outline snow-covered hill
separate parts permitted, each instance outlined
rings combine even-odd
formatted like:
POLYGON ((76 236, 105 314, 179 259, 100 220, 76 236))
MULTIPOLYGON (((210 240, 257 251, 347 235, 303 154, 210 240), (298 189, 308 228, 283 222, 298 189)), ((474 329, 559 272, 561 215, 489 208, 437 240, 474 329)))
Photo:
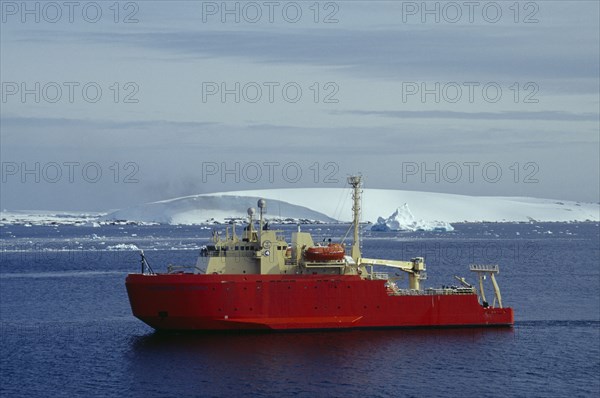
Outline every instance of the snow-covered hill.
MULTIPOLYGON (((143 204, 129 208, 116 211, 102 217, 101 221, 118 220, 134 220, 140 222, 156 222, 166 224, 199 224, 214 221, 223 222, 229 218, 247 218, 247 208, 252 207, 256 208, 260 196, 225 195, 216 194, 212 195, 199 195, 143 204)), ((268 204, 268 218, 282 218, 305 219, 326 222, 332 222, 336 220, 324 214, 305 207, 276 200, 270 200, 268 204)))
MULTIPOLYGON (((222 220, 226 217, 245 217, 247 207, 255 207, 259 197, 267 199, 267 217, 286 218, 304 218, 327 222, 332 220, 351 221, 351 189, 335 188, 297 188, 225 192, 190 196, 136 206, 109 214, 104 218, 186 224, 202 222, 211 219, 222 220)), ((519 197, 482 197, 413 191, 370 189, 364 189, 362 204, 362 221, 375 222, 380 216, 387 217, 405 203, 409 206, 415 219, 427 221, 454 222, 470 222, 493 221, 505 222, 534 220, 541 221, 598 221, 600 217, 600 204, 519 197)))
MULTIPOLYGON (((116 220, 125 220, 148 223, 155 222, 169 224, 199 224, 214 220, 222 222, 229 218, 245 218, 247 207, 255 207, 259 198, 267 199, 267 219, 303 219, 327 222, 351 220, 352 206, 351 190, 340 188, 296 188, 226 192, 196 195, 143 204, 120 210, 104 215, 70 215, 47 212, 2 212, 0 223, 62 224, 74 222, 78 225, 116 220)), ((600 221, 600 205, 596 203, 587 203, 520 197, 483 197, 412 191, 372 189, 363 189, 362 220, 375 223, 380 216, 386 219, 405 204, 410 208, 413 219, 422 224, 489 221, 493 222, 538 221, 600 221)))
MULTIPOLYGON (((375 221, 380 216, 387 216, 404 203, 408 203, 415 218, 432 221, 458 222, 503 221, 528 221, 532 219, 540 221, 583 221, 587 220, 598 221, 600 217, 600 206, 596 203, 584 203, 546 199, 518 197, 482 197, 413 191, 365 189, 363 194, 362 207, 363 221, 375 221)), ((351 194, 349 189, 305 189, 267 190, 258 192, 246 191, 254 195, 286 201, 317 210, 334 218, 348 221, 351 217, 351 194)))

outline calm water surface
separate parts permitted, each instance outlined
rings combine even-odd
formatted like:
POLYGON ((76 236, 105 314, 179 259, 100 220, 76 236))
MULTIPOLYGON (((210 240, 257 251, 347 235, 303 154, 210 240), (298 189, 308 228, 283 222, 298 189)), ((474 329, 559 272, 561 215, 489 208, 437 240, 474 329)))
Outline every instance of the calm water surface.
MULTIPOLYGON (((154 270, 164 270, 167 264, 193 264, 201 245, 207 243, 212 231, 195 227, 147 226, 104 226, 100 228, 64 226, 48 227, 2 226, 0 253, 0 389, 1 397, 62 396, 296 396, 300 397, 349 396, 519 396, 598 396, 600 389, 600 230, 597 223, 537 223, 529 224, 459 224, 453 233, 363 233, 363 254, 368 257, 407 259, 419 255, 426 257, 429 278, 424 287, 454 284, 453 274, 475 281, 468 271, 469 263, 500 264, 499 281, 505 304, 515 308, 516 326, 511 329, 391 330, 234 335, 165 335, 156 333, 131 315, 124 284, 126 273, 139 271, 139 256, 135 247, 143 248, 154 270)), ((317 226, 305 227, 319 239, 343 235, 347 227, 317 226)))

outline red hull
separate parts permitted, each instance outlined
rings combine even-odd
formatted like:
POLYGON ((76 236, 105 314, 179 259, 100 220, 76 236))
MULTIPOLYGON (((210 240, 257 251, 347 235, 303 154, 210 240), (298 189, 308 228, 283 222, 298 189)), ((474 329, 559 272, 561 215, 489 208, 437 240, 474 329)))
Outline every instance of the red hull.
POLYGON ((152 275, 130 274, 125 281, 133 314, 152 327, 159 330, 284 330, 411 327, 502 326, 511 326, 514 322, 513 308, 485 308, 479 304, 477 294, 426 295, 389 295, 382 280, 364 280, 357 276, 292 275, 218 275, 168 274, 152 275))

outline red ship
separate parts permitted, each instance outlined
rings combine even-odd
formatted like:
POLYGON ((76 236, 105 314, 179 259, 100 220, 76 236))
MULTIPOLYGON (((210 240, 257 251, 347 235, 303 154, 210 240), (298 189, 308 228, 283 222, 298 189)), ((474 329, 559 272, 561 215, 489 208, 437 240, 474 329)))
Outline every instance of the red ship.
POLYGON ((255 209, 248 209, 249 221, 241 236, 236 235, 235 226, 227 228, 225 238, 213 234, 213 244, 202 249, 196 265, 192 268, 169 266, 167 273, 153 273, 142 254, 142 273, 127 275, 126 286, 133 314, 156 330, 191 331, 248 330, 297 330, 371 328, 512 326, 514 322, 513 309, 503 307, 499 288, 494 275, 499 272, 498 265, 471 265, 470 269, 479 275, 479 290, 457 276, 461 286, 422 289, 420 281, 426 278, 424 259, 419 257, 406 261, 363 258, 360 251, 359 233, 361 176, 352 176, 347 180, 353 188, 353 216, 354 236, 350 252, 346 255, 344 246, 335 243, 325 246, 314 245, 310 233, 297 231, 292 234, 290 245, 280 231, 264 230, 263 223, 266 202, 262 199, 257 203, 260 211, 259 228, 253 228, 255 209), (385 267, 406 272, 409 282, 408 288, 400 288, 387 273, 375 271, 375 265, 379 270, 385 267), (483 284, 486 275, 490 276, 495 292, 493 303, 486 302, 483 284))

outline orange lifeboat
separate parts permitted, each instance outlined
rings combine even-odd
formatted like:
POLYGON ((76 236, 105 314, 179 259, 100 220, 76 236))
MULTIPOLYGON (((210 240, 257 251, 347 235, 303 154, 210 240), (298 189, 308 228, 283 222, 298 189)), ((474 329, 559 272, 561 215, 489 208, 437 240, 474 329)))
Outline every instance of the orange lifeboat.
POLYGON ((331 243, 326 246, 314 246, 307 248, 304 252, 304 256, 306 261, 317 262, 338 261, 343 259, 345 255, 345 251, 344 247, 340 244, 336 243, 331 243))

